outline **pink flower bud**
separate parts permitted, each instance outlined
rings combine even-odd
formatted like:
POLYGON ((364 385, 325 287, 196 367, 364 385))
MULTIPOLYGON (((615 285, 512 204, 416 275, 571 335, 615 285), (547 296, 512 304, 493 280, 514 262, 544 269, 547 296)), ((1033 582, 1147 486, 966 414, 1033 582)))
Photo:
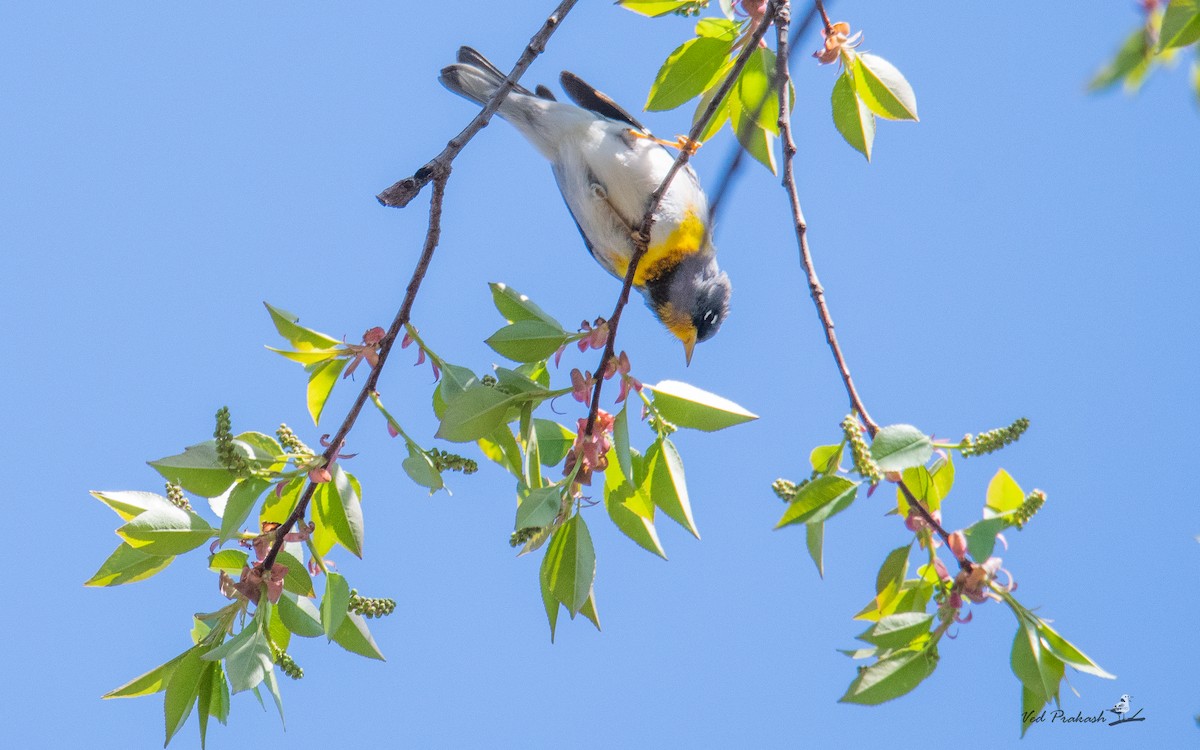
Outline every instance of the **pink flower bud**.
POLYGON ((951 552, 956 558, 961 560, 966 556, 967 550, 967 541, 964 534, 960 531, 955 531, 949 535, 948 541, 951 552))
POLYGON ((331 481, 331 474, 327 467, 318 467, 311 470, 308 474, 309 480, 315 484, 321 484, 331 481))
POLYGON ((381 327, 376 326, 365 332, 362 339, 365 345, 374 347, 378 345, 387 332, 381 327))

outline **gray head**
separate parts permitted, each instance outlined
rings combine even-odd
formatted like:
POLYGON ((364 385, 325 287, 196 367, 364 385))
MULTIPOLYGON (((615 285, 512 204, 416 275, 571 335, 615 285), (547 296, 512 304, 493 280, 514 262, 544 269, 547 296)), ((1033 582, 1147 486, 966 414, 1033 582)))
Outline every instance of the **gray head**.
POLYGON ((685 257, 672 269, 646 286, 647 303, 671 333, 682 341, 688 363, 696 342, 708 340, 716 334, 728 314, 731 285, 727 275, 720 270, 713 254, 697 253, 685 257))

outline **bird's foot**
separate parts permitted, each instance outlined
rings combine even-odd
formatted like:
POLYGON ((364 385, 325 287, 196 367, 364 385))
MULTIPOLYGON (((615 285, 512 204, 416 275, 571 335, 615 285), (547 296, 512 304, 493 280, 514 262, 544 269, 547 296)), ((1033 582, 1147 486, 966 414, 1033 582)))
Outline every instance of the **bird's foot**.
POLYGON ((629 129, 629 133, 634 137, 648 140, 668 148, 674 148, 682 151, 686 151, 690 156, 695 154, 703 144, 701 142, 693 140, 685 135, 679 135, 672 141, 658 138, 649 133, 633 129, 629 129))

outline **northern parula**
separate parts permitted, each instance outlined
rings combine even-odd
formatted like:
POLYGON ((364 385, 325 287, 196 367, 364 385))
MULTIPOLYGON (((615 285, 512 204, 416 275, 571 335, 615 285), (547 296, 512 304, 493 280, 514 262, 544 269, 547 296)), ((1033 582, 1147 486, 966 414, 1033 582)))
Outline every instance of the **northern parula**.
MULTIPOLYGON (((592 256, 615 277, 624 279, 634 250, 634 239, 651 197, 676 159, 640 122, 613 101, 570 72, 563 72, 560 79, 563 89, 578 106, 556 101, 547 88, 538 85, 536 93, 518 85, 505 99, 497 112, 515 127, 551 162, 556 182, 592 256)), ((656 212, 648 249, 638 265, 633 283, 655 315, 683 344, 689 364, 695 344, 713 337, 728 314, 731 285, 727 275, 719 269, 711 239, 707 201, 694 171, 688 165, 674 178, 656 212)), ((507 77, 476 50, 464 46, 458 50, 457 63, 442 69, 439 80, 451 91, 479 104, 489 100, 507 77)))

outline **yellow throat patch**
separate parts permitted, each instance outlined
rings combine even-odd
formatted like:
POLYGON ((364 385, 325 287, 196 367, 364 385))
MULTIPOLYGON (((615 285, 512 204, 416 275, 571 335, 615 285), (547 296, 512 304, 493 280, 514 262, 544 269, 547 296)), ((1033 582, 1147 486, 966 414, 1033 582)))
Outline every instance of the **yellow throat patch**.
MULTIPOLYGON (((695 213, 689 211, 681 222, 668 236, 664 241, 649 247, 639 264, 633 282, 634 286, 643 287, 676 266, 684 257, 699 252, 706 233, 706 228, 703 222, 695 213)), ((628 259, 619 259, 616 265, 617 274, 622 277, 628 272, 628 259)))

